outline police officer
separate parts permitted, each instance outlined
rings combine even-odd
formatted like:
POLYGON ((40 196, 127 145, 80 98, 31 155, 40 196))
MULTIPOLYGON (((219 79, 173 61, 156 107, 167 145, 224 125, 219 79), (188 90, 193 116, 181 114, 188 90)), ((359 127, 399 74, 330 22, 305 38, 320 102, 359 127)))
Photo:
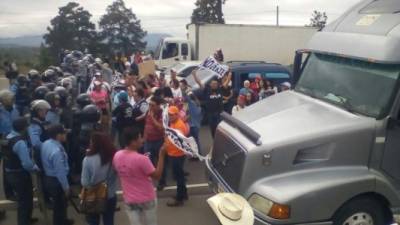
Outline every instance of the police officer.
POLYGON ((53 225, 64 225, 71 224, 74 222, 67 219, 67 200, 70 196, 70 186, 67 177, 69 173, 68 157, 62 144, 62 143, 66 141, 66 131, 61 124, 50 125, 48 129, 50 138, 42 145, 41 152, 41 159, 45 176, 44 180, 46 192, 48 193, 54 204, 53 211, 53 225))
POLYGON ((31 219, 33 207, 33 188, 31 174, 29 173, 39 170, 32 160, 30 147, 28 147, 27 134, 27 129, 29 124, 27 118, 21 117, 13 121, 13 129, 11 133, 7 135, 8 144, 2 151, 4 155, 4 168, 7 182, 15 193, 18 207, 17 210, 17 217, 18 225, 29 225, 37 221, 37 219, 31 219))
POLYGON ((73 160, 76 167, 77 172, 81 172, 82 161, 85 155, 86 151, 89 146, 90 141, 90 137, 93 131, 99 129, 99 122, 101 114, 100 110, 94 105, 91 104, 84 107, 80 115, 81 125, 79 135, 79 151, 77 154, 77 158, 73 160))
POLYGON ((56 92, 52 91, 50 92, 48 92, 45 97, 45 100, 50 104, 51 108, 47 113, 46 116, 46 122, 48 122, 50 124, 60 124, 61 120, 60 115, 60 108, 59 110, 60 104, 60 97, 56 92))
MULTIPOLYGON (((19 117, 19 113, 15 106, 14 105, 14 95, 11 91, 7 90, 3 90, 1 91, 0 92, 0 141, 2 142, 6 137, 12 130, 12 121, 13 121, 19 117)), ((3 176, 4 192, 7 198, 13 198, 14 194, 11 187, 7 182, 8 181, 4 178, 7 176, 3 176)), ((5 211, 0 211, 0 219, 4 217, 5 213, 5 211)), ((1 159, 1 153, 0 155, 0 161, 1 159)), ((3 167, 4 169, 4 165, 3 163, 3 167)))
POLYGON ((38 87, 34 90, 33 96, 33 100, 43 100, 45 99, 45 95, 50 91, 46 86, 43 85, 38 87))
POLYGON ((50 104, 47 101, 43 100, 36 100, 32 102, 31 107, 31 123, 29 127, 28 126, 28 131, 31 143, 33 148, 35 152, 40 150, 42 143, 48 139, 46 128, 47 124, 45 120, 46 118, 47 113, 51 108, 50 104))
MULTIPOLYGON (((83 122, 82 119, 82 112, 84 107, 88 105, 92 104, 91 97, 87 94, 80 94, 77 98, 76 102, 76 106, 72 109, 72 131, 70 137, 73 140, 79 140, 79 138, 81 131, 81 127, 83 122)), ((80 160, 82 156, 81 155, 80 141, 72 141, 71 143, 69 155, 71 158, 71 162, 73 174, 80 175, 81 170, 80 172, 81 165, 80 160)))
POLYGON ((3 90, 1 91, 0 92, 0 138, 2 137, 6 138, 4 137, 11 132, 12 128, 12 121, 18 118, 19 117, 19 113, 14 104, 15 100, 14 95, 11 91, 7 90, 3 90))
POLYGON ((42 83, 40 73, 36 70, 31 70, 28 72, 28 76, 29 82, 28 87, 30 92, 33 93, 36 88, 42 85, 42 83))
POLYGON ((28 86, 29 81, 27 77, 23 75, 19 75, 17 78, 17 88, 15 96, 15 104, 20 114, 20 116, 24 116, 25 114, 29 113, 29 104, 31 100, 31 95, 28 86))

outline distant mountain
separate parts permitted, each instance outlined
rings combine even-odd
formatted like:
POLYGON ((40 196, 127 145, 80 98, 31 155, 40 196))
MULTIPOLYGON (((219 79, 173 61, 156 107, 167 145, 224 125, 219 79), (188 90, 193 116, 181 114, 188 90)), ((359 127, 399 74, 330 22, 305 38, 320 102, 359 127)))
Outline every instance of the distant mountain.
MULTIPOLYGON (((42 36, 36 35, 38 36, 25 36, 10 38, 0 38, 0 48, 6 48, 27 47, 39 47, 43 40, 42 36)), ((171 35, 164 33, 149 33, 144 39, 147 43, 147 50, 152 50, 153 52, 156 48, 160 40, 165 37, 170 37, 171 35)))
POLYGON ((38 36, 23 36, 11 38, 0 38, 0 46, 3 47, 13 48, 16 47, 39 47, 42 42, 43 41, 42 36, 36 35, 38 36))

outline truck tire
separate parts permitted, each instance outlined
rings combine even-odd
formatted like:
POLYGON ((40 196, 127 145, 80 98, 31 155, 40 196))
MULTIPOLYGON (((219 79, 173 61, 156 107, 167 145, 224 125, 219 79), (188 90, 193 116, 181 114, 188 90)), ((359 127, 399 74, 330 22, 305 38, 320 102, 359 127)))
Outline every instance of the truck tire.
POLYGON ((362 224, 369 225, 385 225, 390 224, 391 220, 388 216, 384 205, 378 201, 374 200, 375 199, 364 197, 366 198, 360 198, 352 200, 344 205, 336 212, 333 218, 333 225, 358 225, 362 224))

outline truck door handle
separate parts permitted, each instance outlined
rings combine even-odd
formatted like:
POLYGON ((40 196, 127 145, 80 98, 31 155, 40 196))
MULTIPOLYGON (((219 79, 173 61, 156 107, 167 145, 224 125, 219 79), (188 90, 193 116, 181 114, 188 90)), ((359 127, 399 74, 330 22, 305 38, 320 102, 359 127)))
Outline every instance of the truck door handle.
POLYGON ((180 61, 180 59, 179 58, 175 58, 175 61, 180 61))

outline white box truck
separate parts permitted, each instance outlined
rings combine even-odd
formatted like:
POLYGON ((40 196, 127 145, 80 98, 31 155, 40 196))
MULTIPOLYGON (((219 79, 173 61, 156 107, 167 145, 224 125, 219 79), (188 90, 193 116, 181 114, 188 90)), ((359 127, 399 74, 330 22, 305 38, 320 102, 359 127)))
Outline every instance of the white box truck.
POLYGON ((225 61, 263 61, 288 65, 292 64, 295 50, 305 48, 307 43, 318 29, 310 27, 250 25, 205 24, 191 24, 187 26, 187 38, 181 38, 169 37, 161 40, 154 56, 157 66, 161 68, 169 66, 178 61, 202 60, 211 55, 219 48, 223 50, 225 61))

